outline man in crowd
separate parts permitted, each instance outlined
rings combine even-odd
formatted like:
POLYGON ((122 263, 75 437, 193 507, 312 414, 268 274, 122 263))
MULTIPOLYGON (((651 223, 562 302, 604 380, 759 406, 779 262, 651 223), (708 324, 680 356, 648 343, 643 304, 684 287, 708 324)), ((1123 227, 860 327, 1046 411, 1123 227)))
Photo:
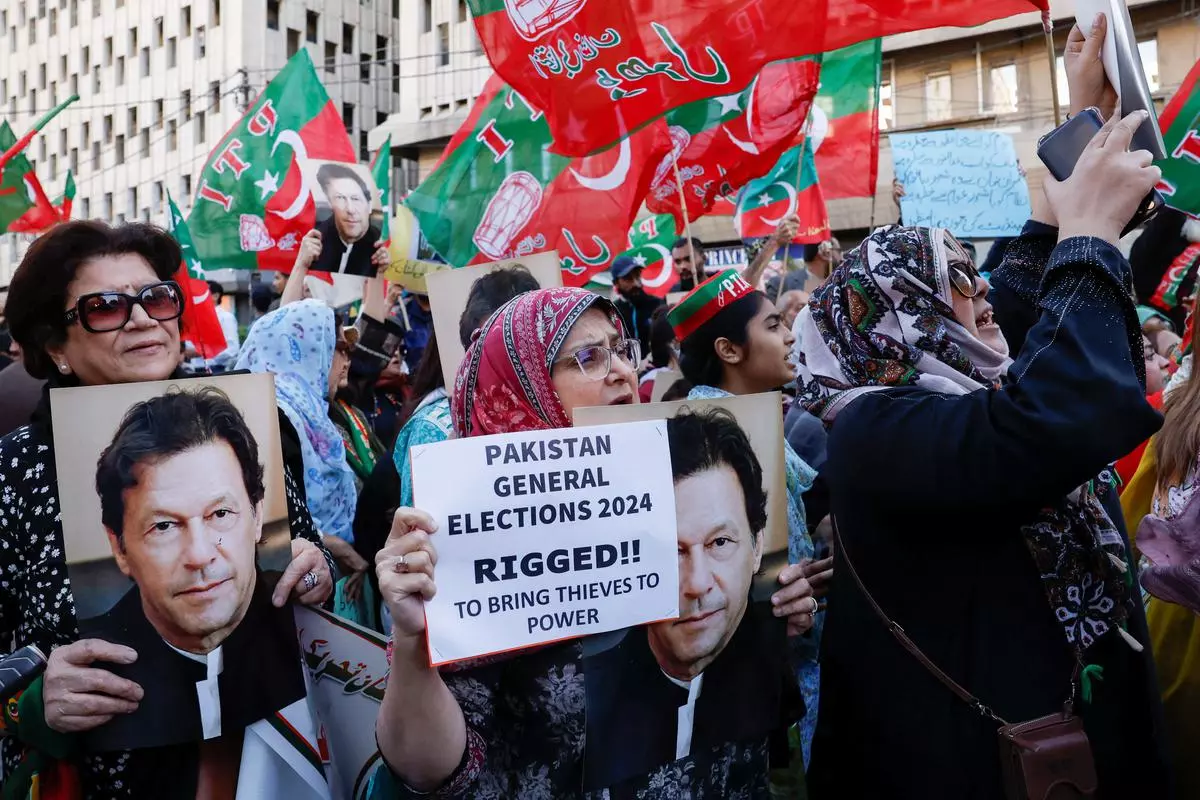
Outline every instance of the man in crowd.
POLYGON ((372 254, 381 235, 379 228, 371 225, 371 203, 372 193, 367 183, 350 166, 331 163, 320 166, 316 178, 332 209, 332 217, 317 224, 323 245, 320 256, 310 268, 315 271, 373 276, 372 254))
POLYGON ((132 665, 107 665, 109 670, 142 686, 146 696, 134 713, 118 715, 89 734, 89 747, 105 750, 167 745, 209 739, 236 732, 301 698, 304 691, 290 609, 273 607, 270 587, 256 565, 256 550, 263 533, 264 473, 255 439, 238 409, 220 391, 207 387, 194 392, 177 392, 153 398, 131 407, 97 464, 96 479, 102 519, 117 566, 134 584, 106 614, 79 623, 83 635, 134 648, 139 656, 132 665))
POLYGON ((683 292, 689 292, 699 283, 705 279, 706 258, 703 242, 697 237, 680 237, 674 244, 672 248, 672 261, 680 276, 680 280, 671 288, 670 293, 683 292))
POLYGON ((729 743, 758 744, 802 715, 798 692, 786 664, 785 629, 767 607, 751 603, 751 583, 762 562, 766 507, 762 469, 745 433, 729 412, 717 410, 682 414, 667 421, 675 489, 679 563, 679 619, 629 630, 619 644, 586 658, 588 720, 585 777, 587 788, 613 786, 658 767, 729 743))
POLYGON ((650 294, 644 289, 642 281, 643 268, 629 255, 621 255, 614 260, 610 268, 614 288, 618 296, 615 304, 624 322, 627 331, 640 342, 642 355, 650 353, 650 336, 653 311, 666 304, 663 299, 650 294))

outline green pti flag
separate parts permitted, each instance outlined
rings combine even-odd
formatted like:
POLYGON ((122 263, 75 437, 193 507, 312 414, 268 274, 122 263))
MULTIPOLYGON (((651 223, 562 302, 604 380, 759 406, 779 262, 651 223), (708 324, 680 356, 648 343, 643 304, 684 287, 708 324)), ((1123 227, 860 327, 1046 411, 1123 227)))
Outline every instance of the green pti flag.
POLYGON ((646 218, 634 224, 629 231, 629 248, 624 254, 632 257, 637 265, 643 268, 642 281, 647 292, 664 297, 677 282, 679 277, 674 268, 672 258, 672 246, 679 237, 677 223, 673 214, 666 213, 646 218))
POLYGON ((735 224, 742 239, 751 239, 772 235, 781 221, 792 213, 800 218, 800 227, 793 243, 819 243, 830 236, 829 220, 810 145, 807 142, 786 152, 772 171, 763 177, 746 185, 739 195, 735 224))
POLYGON ((391 214, 390 191, 392 167, 391 140, 390 134, 377 153, 371 164, 373 180, 380 193, 380 203, 383 214, 380 241, 387 243, 391 239, 390 224, 391 214))
POLYGON ((655 168, 669 148, 665 125, 661 122, 644 128, 603 153, 573 160, 550 153, 551 133, 543 115, 533 109, 497 76, 487 82, 465 123, 452 138, 435 170, 404 200, 429 243, 449 264, 459 267, 557 250, 567 285, 584 285, 592 274, 604 270, 625 245, 629 228, 645 195, 655 168))
POLYGON ((815 166, 820 175, 823 195, 827 199, 870 196, 874 194, 878 170, 879 136, 878 113, 881 55, 881 39, 872 39, 825 54, 822 61, 820 87, 815 100, 810 133, 814 146, 815 166))
POLYGON ((173 277, 183 290, 184 298, 184 312, 182 316, 182 337, 190 341, 204 358, 211 358, 226 350, 227 344, 205 276, 188 226, 168 191, 168 229, 182 250, 182 261, 173 277))
POLYGON ((1200 216, 1200 62, 1196 63, 1159 117, 1168 158, 1156 162, 1164 174, 1158 188, 1166 198, 1168 205, 1193 216, 1200 216))
POLYGON ((63 193, 55 204, 58 210, 59 215, 62 220, 69 220, 70 218, 74 199, 76 195, 76 185, 73 173, 69 168, 68 170, 63 193))
POLYGON ((290 271, 302 237, 315 226, 314 171, 309 162, 333 161, 354 164, 356 152, 337 110, 317 76, 307 50, 301 49, 264 89, 245 114, 215 147, 199 177, 197 193, 189 220, 198 254, 214 267, 290 271))
MULTIPOLYGON (((0 172, 0 232, 15 232, 38 233, 48 228, 59 220, 58 213, 45 194, 30 162, 20 151, 10 159, 0 172)), ((5 151, 17 143, 17 138, 6 121, 0 121, 0 152, 5 151)))

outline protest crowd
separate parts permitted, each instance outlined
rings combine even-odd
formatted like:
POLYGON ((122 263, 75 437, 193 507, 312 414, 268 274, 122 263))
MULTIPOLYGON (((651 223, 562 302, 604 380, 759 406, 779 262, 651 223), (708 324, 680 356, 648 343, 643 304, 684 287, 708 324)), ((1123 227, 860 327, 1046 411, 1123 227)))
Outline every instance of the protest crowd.
POLYGON ((1131 250, 1121 239, 1164 173, 1134 140, 1148 113, 1123 113, 1100 58, 1105 23, 1067 39, 1069 120, 1100 114, 1070 175, 1030 188, 1029 220, 977 260, 973 244, 945 228, 886 223, 845 249, 826 229, 801 258, 776 257, 802 234, 802 213, 784 215, 739 269, 707 267, 704 243, 682 227, 669 242, 672 282, 650 292, 645 259, 631 251, 608 259, 601 280, 574 286, 554 260, 548 281, 529 252, 501 259, 474 239, 476 271, 447 306, 437 292, 472 259, 432 256, 421 282, 382 279, 396 259, 379 228, 368 228, 370 188, 354 169, 326 165, 316 179, 334 214, 307 227, 273 280, 253 283, 254 322, 242 332, 214 284, 188 274, 191 235, 148 224, 61 220, 34 240, 6 290, 0 382, 0 798, 589 798, 1200 798, 1200 666, 1200 384, 1192 380, 1192 314, 1200 270, 1200 223, 1170 207, 1141 222, 1131 250), (354 303, 334 303, 334 280, 359 270, 366 278, 354 303), (203 289, 217 302, 205 346, 191 305, 203 289))

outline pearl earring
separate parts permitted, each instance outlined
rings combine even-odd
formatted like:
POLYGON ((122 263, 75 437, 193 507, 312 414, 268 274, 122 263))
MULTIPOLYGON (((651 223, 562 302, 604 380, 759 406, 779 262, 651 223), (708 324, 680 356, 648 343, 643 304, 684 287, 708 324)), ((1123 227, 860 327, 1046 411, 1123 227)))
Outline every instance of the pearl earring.
POLYGON ((66 374, 69 372, 69 366, 64 363, 59 365, 59 369, 61 373, 66 374))

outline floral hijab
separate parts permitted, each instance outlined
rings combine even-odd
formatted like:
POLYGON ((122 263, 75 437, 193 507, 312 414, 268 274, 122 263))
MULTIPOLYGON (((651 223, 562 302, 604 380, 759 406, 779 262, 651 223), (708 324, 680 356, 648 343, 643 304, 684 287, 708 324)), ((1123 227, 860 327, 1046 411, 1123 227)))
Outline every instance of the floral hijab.
MULTIPOLYGON (((798 400, 829 425, 852 400, 867 392, 913 385, 944 395, 961 395, 998 385, 1012 362, 983 345, 954 320, 948 266, 952 259, 969 258, 958 243, 942 230, 891 226, 876 230, 839 265, 801 313, 802 346, 798 369, 798 400)), ((1113 488, 1108 471, 1046 509, 1022 528, 1052 609, 1063 628, 1067 641, 1079 654, 1112 628, 1122 633, 1129 591, 1122 574, 1125 554, 1123 539, 1101 502, 1113 488)))
POLYGON ((332 309, 320 301, 305 300, 283 306, 259 319, 249 331, 236 364, 236 369, 274 374, 277 403, 299 433, 304 467, 304 483, 308 506, 319 531, 353 542, 352 524, 356 508, 356 492, 353 473, 348 463, 342 436, 328 416, 328 382, 336 341, 336 319, 332 309))
POLYGON ((456 435, 460 437, 571 427, 571 423, 553 387, 551 371, 572 326, 588 309, 595 307, 605 312, 623 337, 624 326, 611 302, 589 291, 570 287, 537 290, 521 294, 499 309, 482 327, 467 352, 456 376, 452 401, 452 414, 456 435))

